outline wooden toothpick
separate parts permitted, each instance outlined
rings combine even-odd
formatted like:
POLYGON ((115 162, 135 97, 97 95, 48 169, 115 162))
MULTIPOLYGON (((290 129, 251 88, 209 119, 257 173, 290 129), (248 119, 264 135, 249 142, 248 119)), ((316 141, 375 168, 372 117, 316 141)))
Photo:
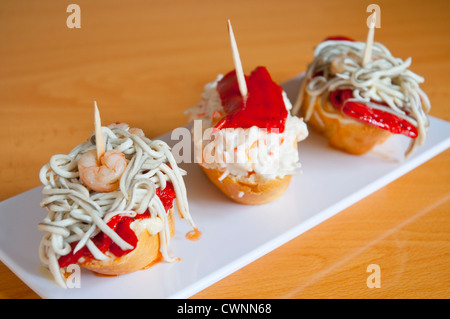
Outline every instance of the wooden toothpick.
POLYGON ((105 148, 101 125, 100 113, 99 112, 96 101, 94 101, 95 109, 94 113, 95 119, 95 134, 96 140, 97 158, 99 161, 104 152, 105 152, 105 148))
POLYGON ((247 87, 243 70, 242 65, 240 58, 239 53, 234 35, 231 24, 230 20, 228 18, 228 28, 230 39, 235 69, 240 92, 242 96, 242 97, 246 97, 248 93, 247 87))
POLYGON ((366 43, 364 54, 362 62, 362 66, 365 66, 371 59, 373 42, 374 40, 374 33, 376 22, 376 10, 372 15, 372 19, 370 24, 367 38, 366 43))

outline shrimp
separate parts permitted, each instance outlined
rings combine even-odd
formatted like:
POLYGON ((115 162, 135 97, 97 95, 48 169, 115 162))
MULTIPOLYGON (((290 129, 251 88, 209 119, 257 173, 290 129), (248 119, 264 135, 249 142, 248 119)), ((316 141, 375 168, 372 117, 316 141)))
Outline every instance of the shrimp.
POLYGON ((136 135, 140 137, 144 137, 145 135, 142 129, 138 128, 131 128, 127 131, 130 133, 136 135))
POLYGON ((108 128, 112 129, 114 128, 118 128, 127 131, 132 134, 136 135, 140 137, 144 137, 145 135, 142 129, 138 128, 130 128, 130 126, 128 124, 120 122, 118 122, 108 125, 108 128))
POLYGON ((110 192, 119 188, 120 179, 127 166, 127 161, 124 154, 115 150, 110 150, 106 152, 101 156, 100 161, 97 160, 97 154, 95 150, 90 150, 85 153, 79 158, 78 165, 79 176, 83 183, 96 192, 110 192))

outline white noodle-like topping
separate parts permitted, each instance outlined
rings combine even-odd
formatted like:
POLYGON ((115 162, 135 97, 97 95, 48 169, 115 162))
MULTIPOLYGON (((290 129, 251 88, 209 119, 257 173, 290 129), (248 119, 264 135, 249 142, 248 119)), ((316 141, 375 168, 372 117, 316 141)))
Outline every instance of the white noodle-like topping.
POLYGON ((173 184, 176 195, 176 205, 180 215, 186 219, 195 230, 196 227, 190 215, 183 176, 185 172, 179 168, 167 144, 159 140, 151 140, 140 134, 131 134, 137 129, 130 129, 125 124, 113 125, 102 128, 105 139, 105 151, 114 150, 124 153, 128 164, 120 180, 120 187, 116 191, 101 193, 90 190, 79 180, 78 160, 87 151, 96 149, 94 136, 89 140, 77 146, 67 155, 54 155, 47 164, 42 167, 39 175, 44 187, 42 192, 45 196, 40 205, 48 210, 48 214, 38 226, 40 230, 46 232, 39 246, 39 255, 42 263, 49 268, 57 283, 66 288, 63 273, 58 264, 59 257, 66 255, 72 251, 70 244, 78 241, 74 252, 86 246, 96 260, 108 260, 110 256, 101 252, 95 245, 91 239, 100 232, 104 232, 116 244, 123 250, 133 248, 106 224, 112 217, 119 214, 132 217, 144 213, 148 208, 155 225, 162 223, 163 226, 159 232, 162 257, 169 262, 177 260, 168 254, 168 248, 170 233, 165 209, 159 197, 155 195, 156 188, 164 189, 168 180, 173 184))
POLYGON ((360 101, 373 108, 377 108, 394 114, 410 123, 417 128, 418 134, 417 138, 411 140, 410 146, 406 152, 406 156, 412 154, 417 147, 423 144, 427 136, 427 131, 429 124, 427 114, 430 109, 430 101, 418 84, 425 82, 422 77, 407 69, 411 66, 411 58, 404 60, 393 57, 387 48, 378 42, 373 42, 372 60, 362 68, 361 61, 366 43, 362 42, 339 40, 329 40, 323 42, 316 47, 313 61, 308 67, 293 113, 298 114, 305 92, 309 97, 309 102, 304 112, 305 121, 308 121, 314 112, 314 107, 317 97, 321 96, 322 100, 321 106, 324 113, 328 116, 350 122, 354 120, 344 116, 336 110, 324 109, 324 101, 328 100, 330 92, 339 89, 353 89, 353 101, 360 101), (387 104, 388 107, 369 102, 370 100, 387 104))

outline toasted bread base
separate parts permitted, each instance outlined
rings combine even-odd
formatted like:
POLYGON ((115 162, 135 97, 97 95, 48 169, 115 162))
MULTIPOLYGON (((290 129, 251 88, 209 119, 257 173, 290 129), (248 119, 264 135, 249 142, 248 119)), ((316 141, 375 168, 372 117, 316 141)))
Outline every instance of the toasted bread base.
POLYGON ((213 169, 209 169, 202 167, 203 170, 208 177, 226 196, 239 203, 249 205, 256 205, 265 204, 276 200, 283 195, 290 183, 292 176, 287 174, 284 178, 278 178, 260 183, 253 182, 247 179, 233 177, 229 175, 221 181, 219 179, 222 174, 219 170, 213 169))
MULTIPOLYGON (((367 153, 376 145, 384 142, 391 134, 390 132, 349 118, 337 112, 334 113, 335 117, 331 117, 324 113, 320 104, 321 100, 319 96, 314 105, 314 113, 308 121, 309 127, 323 135, 329 140, 329 145, 333 147, 354 155, 361 155, 367 153)), ((302 106, 303 112, 309 104, 309 96, 305 95, 302 106)), ((335 109, 328 100, 325 108, 332 110, 335 109)))
MULTIPOLYGON (((121 275, 139 270, 144 269, 158 259, 160 248, 160 238, 159 234, 151 235, 145 229, 138 235, 138 242, 136 248, 129 253, 121 257, 112 258, 105 261, 101 261, 93 259, 85 261, 79 264, 82 267, 103 275, 121 275)), ((173 208, 168 211, 167 219, 169 223, 170 235, 172 238, 175 228, 173 208)))

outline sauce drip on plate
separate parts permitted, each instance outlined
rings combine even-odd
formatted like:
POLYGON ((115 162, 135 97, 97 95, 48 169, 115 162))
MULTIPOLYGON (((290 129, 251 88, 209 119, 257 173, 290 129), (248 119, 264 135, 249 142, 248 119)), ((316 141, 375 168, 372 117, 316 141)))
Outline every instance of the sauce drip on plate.
POLYGON ((186 233, 185 238, 192 241, 198 241, 201 237, 202 233, 196 228, 195 229, 186 233))

